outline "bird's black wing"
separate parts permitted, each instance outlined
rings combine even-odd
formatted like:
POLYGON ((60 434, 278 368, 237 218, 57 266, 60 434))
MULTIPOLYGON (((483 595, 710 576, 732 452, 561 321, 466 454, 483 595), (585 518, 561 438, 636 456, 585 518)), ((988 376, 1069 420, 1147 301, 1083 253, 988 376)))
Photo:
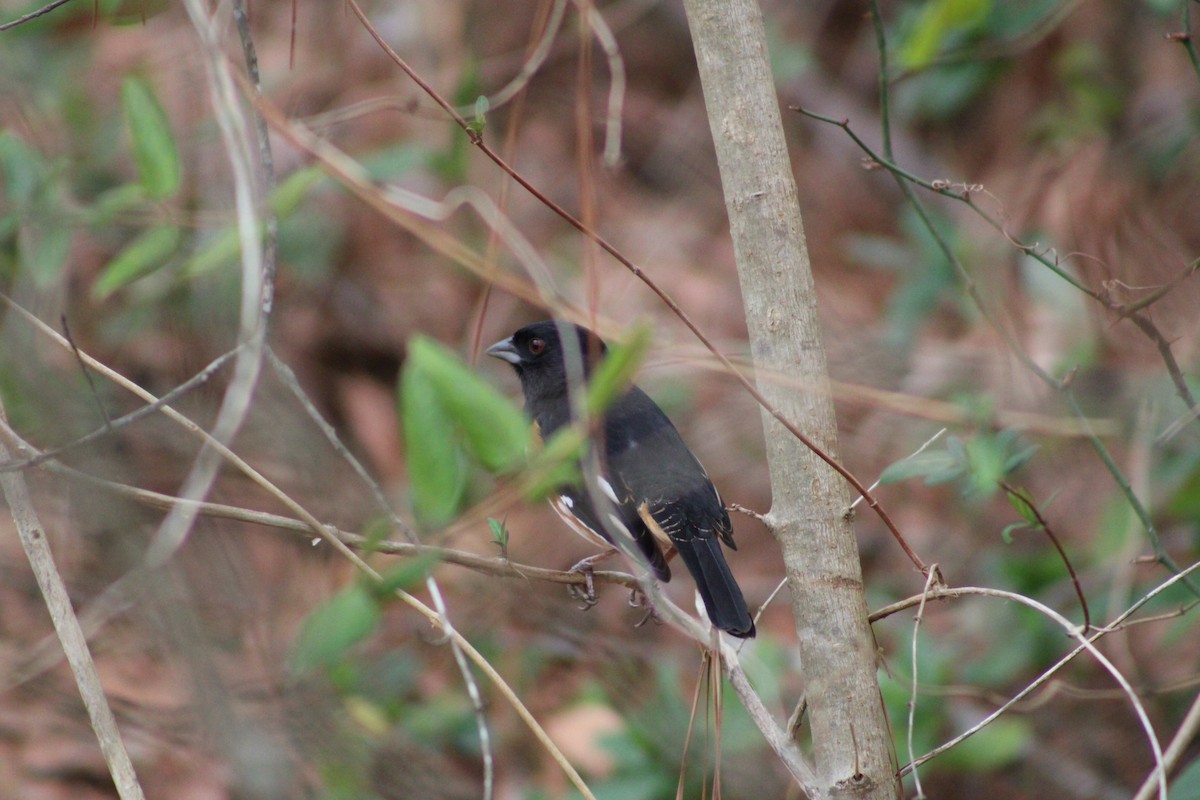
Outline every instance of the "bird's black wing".
POLYGON ((622 530, 634 543, 645 558, 656 578, 663 581, 670 581, 671 573, 665 555, 651 532, 637 515, 636 508, 629 497, 617 497, 616 502, 609 502, 608 489, 614 486, 602 477, 607 486, 601 483, 600 490, 603 495, 604 519, 599 515, 588 491, 583 486, 567 486, 560 488, 556 497, 552 499, 552 505, 561 518, 578 534, 598 547, 614 547, 614 533, 622 530))
POLYGON ((605 434, 606 472, 619 493, 630 498, 643 525, 664 549, 675 547, 695 581, 713 625, 738 636, 753 636, 754 628, 746 603, 720 548, 722 541, 733 549, 732 526, 720 496, 699 461, 687 447, 668 418, 644 392, 634 386, 606 414, 605 434))

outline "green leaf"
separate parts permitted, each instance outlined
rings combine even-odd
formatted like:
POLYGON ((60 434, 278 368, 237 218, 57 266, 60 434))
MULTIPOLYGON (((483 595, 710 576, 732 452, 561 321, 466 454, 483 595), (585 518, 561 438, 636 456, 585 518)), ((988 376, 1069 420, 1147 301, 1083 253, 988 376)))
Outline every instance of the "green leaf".
POLYGON ((37 284, 43 287, 50 285, 57 279, 67 258, 73 236, 72 227, 64 222, 51 219, 27 219, 20 222, 18 229, 18 248, 21 255, 21 262, 27 268, 37 284))
POLYGON ((475 100, 474 111, 474 119, 467 125, 468 129, 477 135, 481 135, 484 131, 486 126, 486 114, 489 109, 490 104, 486 96, 481 95, 475 100))
POLYGON ((381 582, 376 586, 372 587, 378 598, 388 599, 398 590, 407 591, 425 580, 440 559, 436 553, 425 552, 413 558, 405 560, 395 569, 384 574, 381 582))
POLYGON ((564 485, 577 484, 581 481, 579 462, 586 450, 588 439, 581 425, 571 425, 559 429, 534 457, 522 476, 521 489, 522 497, 531 502, 542 500, 564 485))
POLYGON ((1040 445, 1032 444, 1011 455, 1006 461, 1004 465, 1005 475, 1013 472, 1029 461, 1036 453, 1040 449, 1040 445))
MULTIPOLYGON (((181 273, 185 279, 195 278, 236 262, 241 254, 240 231, 236 225, 230 225, 207 236, 203 243, 183 265, 181 273)), ((289 218, 325 175, 319 168, 313 167, 296 171, 275 188, 269 199, 270 207, 281 221, 289 218)))
POLYGON ((510 400, 487 383, 446 348, 427 338, 417 336, 409 343, 408 360, 413 369, 425 374, 436 395, 436 400, 446 412, 456 428, 462 431, 465 445, 473 456, 490 472, 507 472, 524 461, 530 441, 530 428, 526 417, 510 400))
POLYGON ((1030 492, 1024 487, 1005 493, 1010 503, 1021 517, 1029 524, 1036 527, 1040 527, 1034 505, 1034 501, 1030 492))
POLYGON ((232 264, 238 259, 241 251, 240 235, 236 227, 230 226, 208 236, 191 257, 186 260, 181 269, 181 276, 187 281, 212 272, 221 267, 232 264))
POLYGON ((992 0, 931 0, 922 7, 918 20, 898 50, 899 60, 907 69, 922 69, 944 48, 948 39, 955 35, 974 28, 986 18, 992 7, 992 0))
POLYGON ((420 523, 434 526, 451 521, 460 509, 467 483, 467 473, 454 425, 440 402, 436 388, 427 371, 421 368, 410 358, 402 371, 400 386, 400 410, 405 442, 405 449, 414 511, 420 523))
POLYGON ((111 223, 115 216, 144 204, 147 199, 147 194, 144 186, 139 183, 129 183, 111 189, 98 196, 87 210, 87 222, 92 225, 106 225, 111 223))
POLYGON ((506 551, 509 541, 509 532, 505 523, 496 519, 489 517, 487 521, 493 537, 493 541, 500 547, 502 551, 506 551))
POLYGON ((272 210, 280 217, 285 217, 293 213, 300 204, 311 192, 318 183, 325 177, 325 173, 318 167, 310 167, 296 170, 275 187, 271 193, 269 203, 272 210))
POLYGON ((92 294, 95 299, 102 300, 126 285, 162 267, 176 251, 181 238, 181 231, 176 226, 164 225, 147 230, 123 248, 103 270, 93 287, 92 294))
POLYGON ((8 131, 0 131, 0 169, 3 173, 5 194, 11 204, 20 205, 31 203, 47 180, 48 168, 40 153, 30 147, 20 138, 8 131))
POLYGON ((148 82, 136 77, 127 77, 122 84, 121 96, 126 122, 130 132, 133 155, 138 168, 141 182, 149 196, 156 199, 165 199, 177 193, 181 183, 181 165, 177 147, 165 113, 148 82))
POLYGON ((305 621, 298 637, 291 662, 296 673, 305 674, 317 668, 330 668, 339 663, 351 647, 368 637, 377 627, 381 618, 380 608, 370 592, 361 584, 353 584, 332 597, 313 611, 305 621))
POLYGON ((998 718, 975 734, 944 753, 940 758, 948 768, 962 770, 973 774, 1001 768, 1016 761, 1033 741, 1033 724, 1025 717, 1004 716, 998 718))
POLYGON ((1028 525, 1023 522, 1018 523, 1012 523, 1004 527, 1001 532, 1002 540, 1007 544, 1011 545, 1013 541, 1013 533, 1020 530, 1024 530, 1028 529, 1028 525))
POLYGON ((928 450, 893 463, 883 470, 879 479, 881 484, 896 483, 913 478, 920 477, 927 480, 931 477, 953 472, 951 479, 961 473, 963 465, 955 455, 945 450, 928 450))
POLYGON ((602 362, 592 373, 588 381, 586 404, 589 415, 598 415, 608 408, 614 400, 630 386, 649 347, 652 331, 648 325, 638 325, 629 341, 610 348, 602 362))

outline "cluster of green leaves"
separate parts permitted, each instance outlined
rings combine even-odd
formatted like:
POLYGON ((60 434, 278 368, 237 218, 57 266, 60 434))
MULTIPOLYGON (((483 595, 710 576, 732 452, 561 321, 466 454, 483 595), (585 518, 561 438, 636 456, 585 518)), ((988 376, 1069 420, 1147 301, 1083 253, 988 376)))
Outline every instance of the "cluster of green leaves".
POLYGON ((980 432, 965 440, 955 435, 946 436, 941 447, 932 447, 889 465, 880 476, 881 483, 896 483, 907 479, 922 478, 925 484, 931 486, 956 482, 960 484, 964 495, 977 497, 991 495, 1000 489, 1000 482, 1031 459, 1039 448, 1036 444, 1022 445, 1018 431, 1006 429, 996 432, 980 432))
MULTIPOLYGON (((131 74, 121 84, 121 115, 136 176, 132 181, 119 179, 121 152, 110 153, 112 163, 88 162, 74 170, 67 158, 47 158, 13 131, 0 132, 0 168, 5 178, 5 211, 0 217, 0 249, 9 255, 8 271, 25 270, 38 286, 50 286, 60 278, 76 234, 89 229, 98 241, 109 242, 118 234, 116 249, 92 285, 92 298, 102 301, 139 280, 171 266, 178 267, 178 278, 185 282, 234 264, 240 253, 239 234, 232 220, 217 229, 197 234, 183 213, 167 209, 180 203, 185 177, 178 139, 151 82, 131 74)), ((270 209, 282 220, 288 220, 323 179, 317 167, 297 170, 274 189, 269 198, 270 209)), ((307 254, 299 259, 302 264, 328 252, 329 243, 336 242, 336 236, 323 235, 324 246, 313 247, 312 236, 286 241, 307 246, 288 249, 307 254)), ((98 120, 81 120, 80 129, 104 124, 98 120)), ((316 225, 316 229, 329 234, 328 225, 316 225)), ((299 230, 314 230, 307 224, 299 230)))
POLYGON ((905 6, 889 35, 897 66, 910 77, 895 89, 896 106, 902 116, 918 122, 938 122, 950 119, 963 112, 1005 72, 1007 59, 1020 53, 1012 46, 1033 34, 1061 9, 1058 0, 1034 0, 1018 3, 989 0, 931 0, 905 6), (989 51, 994 53, 993 59, 979 56, 989 51))

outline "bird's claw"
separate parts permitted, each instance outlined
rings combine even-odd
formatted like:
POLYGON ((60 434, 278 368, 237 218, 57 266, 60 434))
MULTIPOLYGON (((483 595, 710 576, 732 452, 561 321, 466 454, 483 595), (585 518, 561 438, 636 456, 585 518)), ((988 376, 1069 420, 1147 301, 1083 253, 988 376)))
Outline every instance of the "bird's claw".
POLYGON ((585 581, 582 587, 577 584, 568 584, 568 591, 572 598, 581 602, 580 610, 590 610, 598 601, 595 590, 593 558, 585 558, 572 567, 568 572, 581 574, 585 581))
POLYGON ((662 620, 655 609, 651 600, 641 588, 636 587, 631 589, 628 604, 632 608, 640 608, 645 609, 645 614, 633 627, 638 628, 643 626, 649 621, 653 621, 657 624, 661 624, 662 620))

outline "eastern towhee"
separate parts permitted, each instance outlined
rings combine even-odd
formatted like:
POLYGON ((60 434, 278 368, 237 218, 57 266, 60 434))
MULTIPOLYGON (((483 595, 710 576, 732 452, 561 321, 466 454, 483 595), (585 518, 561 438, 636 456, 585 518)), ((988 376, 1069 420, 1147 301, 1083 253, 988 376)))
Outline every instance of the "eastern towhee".
MULTIPOLYGON (((596 500, 601 500, 602 518, 590 492, 583 486, 561 486, 551 504, 573 530, 600 547, 614 547, 613 530, 626 532, 659 580, 669 581, 671 573, 667 561, 677 550, 692 576, 714 627, 738 637, 754 637, 755 627, 741 591, 724 557, 721 542, 735 550, 730 519, 721 498, 705 470, 658 405, 634 385, 606 409, 596 435, 602 443, 596 500)), ((605 344, 591 331, 571 324, 546 321, 530 324, 487 349, 487 354, 511 363, 520 380, 529 415, 545 439, 572 420, 568 374, 587 376, 605 352, 605 344), (563 347, 560 330, 568 333, 567 349, 563 347)))

